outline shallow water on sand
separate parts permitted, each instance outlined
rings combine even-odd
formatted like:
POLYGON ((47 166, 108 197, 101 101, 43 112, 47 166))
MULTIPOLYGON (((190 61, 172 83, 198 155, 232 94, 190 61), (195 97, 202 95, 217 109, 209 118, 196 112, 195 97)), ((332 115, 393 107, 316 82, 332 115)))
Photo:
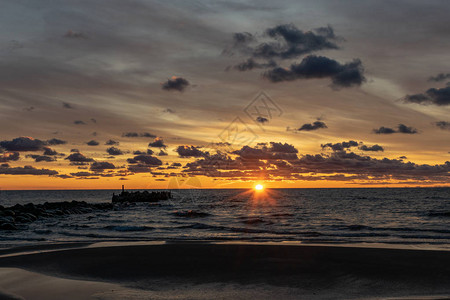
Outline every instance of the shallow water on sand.
MULTIPOLYGON (((450 188, 392 188, 358 189, 279 189, 267 190, 263 195, 240 189, 206 190, 197 189, 173 191, 174 199, 154 203, 143 203, 117 206, 112 210, 41 218, 34 222, 19 225, 19 230, 14 231, 0 230, 0 238, 2 247, 27 244, 61 242, 70 242, 182 240, 281 242, 285 241, 294 241, 318 243, 362 243, 423 244, 450 246, 450 188)), ((0 196, 0 205, 9 206, 17 204, 53 202, 77 200, 91 203, 110 202, 113 190, 76 191, 1 191, 0 196)))

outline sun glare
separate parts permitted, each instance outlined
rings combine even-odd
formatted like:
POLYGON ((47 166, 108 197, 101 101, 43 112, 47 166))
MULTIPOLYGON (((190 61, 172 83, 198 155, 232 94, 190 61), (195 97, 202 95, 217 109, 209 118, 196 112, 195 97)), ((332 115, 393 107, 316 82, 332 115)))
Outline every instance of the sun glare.
POLYGON ((264 188, 265 187, 261 184, 258 184, 253 188, 258 191, 262 191, 264 188))

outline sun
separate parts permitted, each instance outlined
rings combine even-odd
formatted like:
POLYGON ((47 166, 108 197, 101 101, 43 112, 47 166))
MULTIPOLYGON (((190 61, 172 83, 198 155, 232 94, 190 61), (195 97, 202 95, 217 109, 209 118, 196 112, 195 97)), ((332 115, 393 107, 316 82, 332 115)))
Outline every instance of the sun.
POLYGON ((265 188, 264 187, 262 184, 259 184, 255 185, 254 189, 257 191, 261 191, 265 188))

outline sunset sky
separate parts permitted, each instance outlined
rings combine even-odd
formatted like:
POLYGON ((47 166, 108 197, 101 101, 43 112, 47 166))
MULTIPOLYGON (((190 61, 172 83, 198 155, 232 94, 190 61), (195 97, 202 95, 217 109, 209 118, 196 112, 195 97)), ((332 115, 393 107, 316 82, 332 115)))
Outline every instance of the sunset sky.
POLYGON ((261 182, 271 187, 450 186, 450 1, 230 1, 166 1, 134 0, 84 1, 16 0, 3 2, 0 11, 0 189, 97 189, 119 188, 123 183, 128 188, 220 188, 249 187, 261 182))

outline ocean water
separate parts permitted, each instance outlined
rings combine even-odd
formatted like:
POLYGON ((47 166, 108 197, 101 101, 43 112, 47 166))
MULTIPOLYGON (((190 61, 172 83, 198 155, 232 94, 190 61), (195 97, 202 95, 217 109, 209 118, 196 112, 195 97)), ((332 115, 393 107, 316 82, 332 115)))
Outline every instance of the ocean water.
MULTIPOLYGON (((116 205, 114 210, 41 218, 34 222, 19 225, 19 230, 13 231, 0 230, 0 248, 27 244, 65 242, 134 241, 168 241, 175 240, 214 241, 281 242, 285 241, 309 243, 371 243, 437 245, 446 248, 450 247, 450 188, 350 188, 346 189, 272 189, 258 194, 248 190, 238 189, 207 190, 201 189, 173 191, 173 199, 156 203, 142 203, 130 205, 116 205)), ((110 202, 112 193, 118 190, 79 190, 75 191, 0 191, 0 205, 9 206, 17 204, 53 202, 77 200, 92 203, 110 202)))

